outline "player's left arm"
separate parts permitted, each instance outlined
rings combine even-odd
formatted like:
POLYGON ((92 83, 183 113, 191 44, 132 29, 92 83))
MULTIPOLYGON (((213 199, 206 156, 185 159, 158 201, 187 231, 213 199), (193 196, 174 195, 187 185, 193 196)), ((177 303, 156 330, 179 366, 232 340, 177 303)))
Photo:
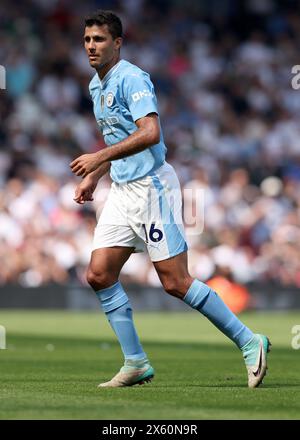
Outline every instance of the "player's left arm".
POLYGON ((153 112, 142 117, 135 121, 137 128, 137 130, 125 139, 109 148, 106 148, 95 153, 82 155, 73 161, 70 165, 72 172, 78 176, 84 177, 96 169, 104 163, 124 158, 140 152, 160 142, 160 127, 157 114, 153 112))

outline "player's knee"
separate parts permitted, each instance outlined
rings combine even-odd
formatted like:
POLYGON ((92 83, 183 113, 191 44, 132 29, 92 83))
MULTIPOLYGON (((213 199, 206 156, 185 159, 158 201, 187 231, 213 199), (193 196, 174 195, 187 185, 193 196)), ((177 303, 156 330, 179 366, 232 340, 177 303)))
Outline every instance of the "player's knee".
POLYGON ((96 271, 91 268, 89 268, 87 272, 87 281, 92 288, 96 291, 99 290, 104 289, 113 285, 117 280, 115 276, 109 272, 105 270, 102 271, 98 270, 96 271))
POLYGON ((166 278, 163 282, 163 286, 165 291, 169 294, 178 298, 182 299, 185 295, 189 287, 190 283, 190 279, 188 278, 181 278, 174 276, 166 278))

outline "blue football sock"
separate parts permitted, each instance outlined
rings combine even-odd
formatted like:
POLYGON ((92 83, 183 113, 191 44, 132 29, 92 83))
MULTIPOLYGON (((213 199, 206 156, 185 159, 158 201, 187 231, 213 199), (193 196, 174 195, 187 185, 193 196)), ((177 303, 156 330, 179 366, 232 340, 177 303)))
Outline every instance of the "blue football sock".
POLYGON ((231 311, 217 294, 207 285, 196 279, 195 279, 183 299, 183 301, 207 317, 214 325, 234 342, 240 349, 248 342, 249 342, 254 335, 231 311))
POLYGON ((141 345, 133 323, 132 310, 127 296, 120 282, 118 282, 108 288, 100 290, 96 293, 99 299, 103 309, 117 337, 126 360, 132 360, 132 361, 145 359, 147 357, 141 345))

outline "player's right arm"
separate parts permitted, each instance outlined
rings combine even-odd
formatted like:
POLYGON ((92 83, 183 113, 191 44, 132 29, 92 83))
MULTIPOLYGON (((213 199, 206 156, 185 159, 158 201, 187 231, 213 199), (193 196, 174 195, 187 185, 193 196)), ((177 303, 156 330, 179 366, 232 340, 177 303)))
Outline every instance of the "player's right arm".
POLYGON ((74 160, 70 165, 72 172, 78 176, 86 176, 105 163, 125 158, 138 153, 160 142, 160 126, 158 116, 157 102, 154 91, 153 85, 148 74, 142 72, 129 74, 125 76, 121 87, 123 99, 126 104, 137 129, 126 138, 109 147, 94 153, 82 155, 74 160))
POLYGON ((77 186, 75 190, 75 194, 74 201, 79 204, 83 204, 87 201, 93 201, 93 193, 97 186, 99 179, 105 175, 109 171, 111 164, 110 162, 105 162, 98 168, 94 171, 89 174, 84 178, 82 180, 77 186))

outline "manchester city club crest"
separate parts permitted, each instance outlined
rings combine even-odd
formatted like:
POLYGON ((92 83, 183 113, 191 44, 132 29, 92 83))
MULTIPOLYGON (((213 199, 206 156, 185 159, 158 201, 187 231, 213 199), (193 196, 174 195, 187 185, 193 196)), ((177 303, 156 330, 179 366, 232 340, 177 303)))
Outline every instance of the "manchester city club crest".
POLYGON ((112 92, 109 92, 106 98, 106 103, 107 107, 111 107, 113 102, 114 96, 112 92))

